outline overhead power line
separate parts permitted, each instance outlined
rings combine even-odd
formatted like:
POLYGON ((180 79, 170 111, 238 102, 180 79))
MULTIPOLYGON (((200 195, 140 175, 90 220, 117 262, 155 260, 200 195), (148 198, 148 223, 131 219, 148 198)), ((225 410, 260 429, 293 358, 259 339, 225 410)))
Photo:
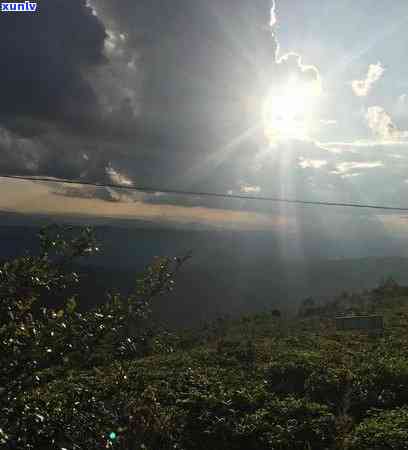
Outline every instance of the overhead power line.
POLYGON ((270 202, 307 205, 326 206, 354 208, 359 208, 408 212, 408 208, 380 205, 356 203, 330 202, 322 201, 312 201, 275 197, 255 196, 236 194, 227 194, 212 192, 202 192, 164 189, 153 187, 141 187, 130 185, 123 185, 112 183, 99 183, 87 181, 83 181, 68 179, 56 179, 44 177, 29 177, 13 175, 0 175, 0 178, 36 182, 42 182, 64 184, 73 184, 78 185, 109 188, 142 192, 151 194, 158 193, 175 195, 231 199, 246 200, 252 200, 270 202))

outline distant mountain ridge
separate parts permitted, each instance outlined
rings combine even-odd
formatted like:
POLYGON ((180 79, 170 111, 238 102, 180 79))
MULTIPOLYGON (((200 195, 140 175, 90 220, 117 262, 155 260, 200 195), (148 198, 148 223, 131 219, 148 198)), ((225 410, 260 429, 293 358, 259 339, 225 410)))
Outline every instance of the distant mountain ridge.
MULTIPOLYGON (((85 275, 82 293, 84 308, 99 303, 105 289, 115 289, 127 292, 131 289, 137 273, 142 272, 155 256, 180 256, 192 249, 193 257, 179 273, 175 292, 158 301, 155 307, 157 315, 172 324, 187 326, 202 320, 213 318, 220 314, 239 314, 274 308, 293 312, 304 298, 311 296, 325 301, 345 290, 361 290, 375 287, 381 278, 391 275, 401 284, 408 283, 408 258, 398 257, 373 257, 354 259, 328 259, 313 255, 308 258, 298 259, 283 257, 281 243, 274 235, 261 232, 243 232, 212 230, 190 230, 158 228, 145 228, 147 224, 132 228, 103 223, 95 226, 97 238, 101 241, 102 254, 80 262, 79 270, 85 275)), ((50 218, 35 218, 26 224, 18 223, 19 217, 9 217, 0 223, 0 259, 6 259, 22 255, 26 251, 36 253, 39 249, 37 234, 41 226, 51 222, 50 218)))

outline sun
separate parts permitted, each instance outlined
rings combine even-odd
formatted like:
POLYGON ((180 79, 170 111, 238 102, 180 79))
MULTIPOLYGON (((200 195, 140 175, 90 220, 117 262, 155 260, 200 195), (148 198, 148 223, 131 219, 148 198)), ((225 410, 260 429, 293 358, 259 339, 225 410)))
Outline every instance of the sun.
POLYGON ((306 139, 314 124, 314 116, 317 100, 321 94, 320 84, 316 80, 310 81, 300 81, 293 77, 281 88, 279 92, 274 91, 269 93, 264 101, 262 115, 264 131, 269 140, 273 141, 289 139, 306 139))

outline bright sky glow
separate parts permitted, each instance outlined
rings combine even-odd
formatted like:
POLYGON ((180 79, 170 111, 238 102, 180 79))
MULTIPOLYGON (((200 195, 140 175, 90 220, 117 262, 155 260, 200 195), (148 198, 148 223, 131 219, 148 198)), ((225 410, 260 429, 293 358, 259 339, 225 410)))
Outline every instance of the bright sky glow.
POLYGON ((317 125, 318 120, 314 114, 318 98, 321 94, 320 86, 316 81, 310 82, 299 81, 296 77, 291 77, 280 93, 276 94, 275 91, 268 94, 264 102, 263 109, 263 124, 266 136, 272 141, 288 139, 307 139, 309 133, 312 127, 317 125))

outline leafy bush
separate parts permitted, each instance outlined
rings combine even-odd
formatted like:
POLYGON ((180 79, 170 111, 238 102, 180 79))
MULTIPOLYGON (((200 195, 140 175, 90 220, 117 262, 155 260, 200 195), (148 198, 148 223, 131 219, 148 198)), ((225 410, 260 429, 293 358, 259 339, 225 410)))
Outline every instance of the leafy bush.
POLYGON ((92 254, 98 250, 92 229, 88 227, 75 234, 73 229, 53 226, 40 232, 41 250, 39 256, 25 256, 0 265, 0 416, 1 444, 26 448, 50 448, 92 448, 96 443, 100 427, 113 422, 112 411, 99 401, 92 390, 87 390, 82 386, 79 390, 70 385, 70 377, 80 371, 106 365, 118 359, 145 355, 146 341, 152 335, 144 324, 150 313, 150 304, 153 299, 172 288, 174 276, 187 257, 182 259, 158 258, 141 278, 137 280, 135 291, 127 299, 118 294, 111 295, 106 302, 94 310, 83 313, 76 312, 76 298, 68 298, 58 309, 46 308, 43 303, 47 293, 64 292, 68 286, 79 282, 79 275, 70 270, 73 260, 92 254), (53 383, 56 378, 61 378, 61 383, 53 383), (78 424, 79 435, 74 432, 78 424), (87 399, 84 405, 83 396, 87 399))
POLYGON ((399 408, 393 410, 385 411, 372 417, 366 419, 357 426, 349 440, 347 448, 350 450, 382 450, 386 449, 399 450, 408 450, 408 408, 399 408))
POLYGON ((337 411, 343 411, 348 408, 345 404, 348 393, 351 391, 354 379, 354 375, 348 367, 344 366, 331 367, 327 365, 320 367, 312 372, 306 381, 305 386, 306 393, 315 401, 329 405, 337 411))
POLYGON ((373 355, 368 361, 362 361, 360 365, 356 368, 356 381, 354 385, 352 396, 351 413, 358 418, 364 417, 366 411, 372 408, 393 408, 401 406, 408 405, 408 360, 402 357, 373 355))
POLYGON ((297 394, 302 395, 306 393, 306 384, 308 379, 315 370, 318 370, 321 364, 321 356, 315 352, 301 352, 285 352, 280 355, 276 356, 270 364, 266 372, 266 377, 268 388, 275 393, 288 394, 297 394))
POLYGON ((188 449, 246 449, 261 450, 266 449, 275 450, 291 450, 311 448, 316 449, 325 449, 332 444, 335 434, 335 421, 334 417, 325 406, 290 397, 279 399, 267 396, 260 386, 254 389, 243 388, 235 390, 222 390, 217 394, 213 392, 201 392, 183 401, 183 408, 185 412, 181 426, 182 430, 182 447, 188 449))

